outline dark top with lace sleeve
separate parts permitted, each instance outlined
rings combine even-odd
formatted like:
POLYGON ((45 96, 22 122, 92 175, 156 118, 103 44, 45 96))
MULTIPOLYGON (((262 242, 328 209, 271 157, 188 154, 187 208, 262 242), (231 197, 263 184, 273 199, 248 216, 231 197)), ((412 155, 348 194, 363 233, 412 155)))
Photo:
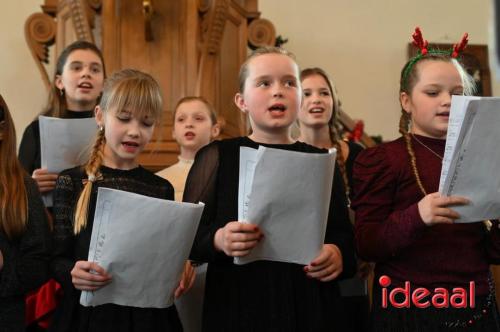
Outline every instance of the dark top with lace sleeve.
POLYGON ((73 232, 73 217, 77 201, 83 188, 83 180, 87 178, 82 168, 78 167, 61 172, 57 180, 54 195, 54 256, 51 265, 51 269, 55 279, 62 285, 64 292, 64 297, 56 312, 52 329, 54 331, 74 331, 78 330, 107 331, 141 331, 154 330, 177 331, 181 330, 175 306, 163 309, 151 308, 139 308, 110 304, 106 304, 94 307, 84 307, 79 304, 80 292, 73 287, 70 273, 76 262, 80 260, 87 260, 95 211, 98 188, 103 187, 116 189, 153 197, 174 200, 174 191, 172 185, 167 181, 140 167, 129 170, 113 169, 101 165, 100 171, 104 177, 93 184, 89 206, 87 226, 76 236, 73 232))
MULTIPOLYGON (((37 119, 27 126, 23 134, 19 149, 19 160, 27 172, 31 175, 35 169, 41 168, 41 154, 40 139, 39 120, 37 119)), ((89 118, 93 116, 94 112, 92 111, 72 111, 68 110, 66 118, 89 118)))
MULTIPOLYGON (((488 293, 488 285, 489 263, 498 264, 500 260, 500 232, 496 222, 491 232, 487 232, 483 223, 457 224, 441 224, 428 227, 421 219, 417 204, 424 197, 417 185, 411 167, 404 139, 400 138, 395 141, 365 150, 356 159, 353 176, 355 196, 351 204, 356 214, 355 234, 358 253, 363 259, 376 262, 375 274, 376 278, 382 275, 390 276, 395 287, 404 285, 404 281, 412 281, 412 287, 468 287, 470 281, 476 281, 476 294, 483 295, 488 293)), ((427 193, 438 192, 442 160, 413 138, 412 142, 420 176, 427 193)), ((419 140, 440 156, 444 155, 445 140, 418 136, 419 140)))
MULTIPOLYGON (((232 258, 214 248, 213 241, 215 232, 229 222, 237 220, 239 168, 239 152, 241 145, 257 149, 259 144, 246 137, 213 142, 199 151, 188 177, 183 200, 190 202, 205 202, 205 207, 190 258, 208 263, 204 309, 203 328, 208 331, 217 330, 225 331, 272 330, 294 331, 307 330, 321 331, 330 330, 335 325, 337 309, 335 299, 338 295, 337 281, 325 282, 307 278, 302 265, 269 261, 258 261, 243 265, 235 265, 232 258)), ((336 170, 334 180, 325 243, 333 243, 339 247, 343 255, 344 275, 349 276, 354 273, 355 265, 352 228, 349 221, 346 196, 340 172, 336 170)), ((288 145, 263 145, 274 148, 311 153, 325 153, 326 151, 301 142, 288 145)))
POLYGON ((25 320, 24 297, 26 293, 42 285, 48 278, 48 270, 50 246, 51 242, 47 217, 36 183, 26 175, 25 182, 28 200, 28 217, 26 230, 21 236, 15 239, 9 239, 4 232, 0 230, 0 249, 4 259, 3 267, 0 271, 0 331, 24 331, 25 320))

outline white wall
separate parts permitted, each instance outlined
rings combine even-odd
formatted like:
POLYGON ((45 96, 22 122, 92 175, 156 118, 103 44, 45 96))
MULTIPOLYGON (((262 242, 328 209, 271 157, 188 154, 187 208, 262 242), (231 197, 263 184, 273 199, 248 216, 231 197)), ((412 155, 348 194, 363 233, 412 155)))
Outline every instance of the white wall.
MULTIPOLYGON (((335 82, 343 104, 343 109, 354 118, 365 120, 365 130, 371 135, 382 135, 385 141, 396 138, 400 112, 398 97, 400 71, 407 58, 407 44, 410 40, 414 27, 418 25, 422 28, 424 36, 429 42, 444 43, 457 43, 464 32, 468 32, 471 44, 487 44, 489 40, 488 30, 492 10, 490 0, 476 0, 472 2, 464 0, 324 0, 293 1, 287 0, 259 0, 259 8, 263 17, 272 20, 278 33, 290 40, 283 46, 295 54, 301 67, 318 66, 326 70, 335 82)), ((500 95, 500 83, 493 82, 493 95, 500 95)))
MULTIPOLYGON (((399 72, 406 59, 406 47, 414 27, 420 24, 426 38, 431 42, 453 43, 459 40, 463 32, 468 31, 472 44, 486 44, 489 40, 488 30, 491 12, 490 0, 476 0, 472 2, 464 0, 350 0, 259 0, 259 6, 263 17, 272 20, 278 33, 290 39, 285 46, 295 53, 301 66, 319 66, 328 71, 336 82, 345 110, 354 118, 364 119, 367 132, 372 135, 379 134, 386 140, 397 137, 397 126, 400 111, 397 96, 399 72)), ((42 108, 46 99, 46 94, 40 75, 24 39, 24 24, 29 15, 40 10, 43 0, 2 1, 0 16, 0 92, 4 97, 13 113, 19 139, 26 126, 42 108)), ((492 71, 494 95, 500 95, 500 84, 496 82, 492 71)))
POLYGON ((17 138, 19 142, 24 129, 41 110, 46 100, 46 92, 41 77, 25 41, 24 34, 24 24, 26 20, 32 13, 41 12, 40 6, 44 2, 41 0, 22 0, 20 1, 2 1, 0 13, 0 92, 6 101, 13 116, 16 127, 17 138))

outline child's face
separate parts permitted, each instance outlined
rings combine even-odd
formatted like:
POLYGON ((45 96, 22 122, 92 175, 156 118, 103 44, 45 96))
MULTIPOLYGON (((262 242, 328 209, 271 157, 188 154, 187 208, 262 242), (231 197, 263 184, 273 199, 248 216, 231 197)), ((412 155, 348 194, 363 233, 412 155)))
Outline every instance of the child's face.
POLYGON ((332 116, 333 106, 333 99, 328 84, 322 76, 317 74, 306 77, 302 82, 303 96, 303 102, 298 117, 301 126, 305 126, 317 128, 321 128, 327 126, 332 116))
POLYGON ((176 111, 173 130, 173 137, 182 148, 197 151, 203 146, 208 144, 212 139, 218 135, 219 131, 218 126, 213 124, 210 117, 210 112, 204 103, 197 100, 185 102, 179 105, 176 111))
POLYGON ((257 137, 264 135, 288 133, 290 126, 295 121, 300 106, 301 98, 301 90, 298 79, 298 68, 296 64, 292 59, 285 55, 275 54, 265 54, 256 57, 249 62, 248 67, 248 76, 245 81, 245 87, 243 93, 238 93, 235 98, 235 102, 241 111, 249 113, 253 134, 257 137))
POLYGON ((105 165, 111 167, 121 169, 130 169, 137 166, 136 158, 143 150, 146 144, 150 141, 153 134, 154 126, 154 120, 147 117, 137 118, 134 111, 124 110, 120 112, 111 109, 104 113, 98 105, 96 108, 96 120, 99 126, 104 126, 106 142, 104 151, 105 165))
POLYGON ((446 138, 452 95, 463 95, 463 84, 459 73, 455 66, 451 63, 442 61, 422 61, 417 64, 418 76, 418 80, 411 92, 411 96, 405 93, 401 93, 401 103, 404 110, 410 114, 411 118, 411 132, 419 135, 436 138, 446 138))
POLYGON ((68 109, 74 110, 91 109, 95 106, 97 100, 103 88, 104 75, 103 70, 103 65, 98 55, 90 50, 76 50, 70 53, 64 66, 62 74, 57 76, 55 82, 57 88, 64 91, 68 109))

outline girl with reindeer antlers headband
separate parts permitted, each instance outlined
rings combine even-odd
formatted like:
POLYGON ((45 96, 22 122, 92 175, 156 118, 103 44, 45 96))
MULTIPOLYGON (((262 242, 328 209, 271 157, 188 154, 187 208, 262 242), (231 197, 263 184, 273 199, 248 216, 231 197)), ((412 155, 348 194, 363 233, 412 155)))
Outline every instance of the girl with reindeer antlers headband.
POLYGON ((359 254, 363 259, 376 262, 373 296, 373 331, 443 331, 468 329, 475 331, 500 331, 498 315, 489 265, 500 263, 500 232, 497 221, 488 231, 483 223, 453 224, 458 215, 452 206, 468 204, 467 198, 457 196, 443 197, 438 193, 441 165, 445 146, 452 95, 468 95, 474 90, 473 82, 456 59, 467 44, 467 34, 449 51, 431 50, 417 27, 413 36, 413 42, 420 52, 402 68, 400 84, 400 102, 402 109, 399 131, 403 136, 393 141, 361 152, 354 165, 354 198, 352 204, 356 214, 356 243, 359 254))

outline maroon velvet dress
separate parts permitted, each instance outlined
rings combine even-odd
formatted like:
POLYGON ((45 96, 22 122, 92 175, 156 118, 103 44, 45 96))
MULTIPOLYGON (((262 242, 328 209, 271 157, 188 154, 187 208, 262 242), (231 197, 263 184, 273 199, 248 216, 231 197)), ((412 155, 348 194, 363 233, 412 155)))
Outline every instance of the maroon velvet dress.
MULTIPOLYGON (((500 331, 488 265, 500 263, 500 231, 496 220, 490 232, 480 223, 426 226, 420 216, 417 204, 424 196, 417 184, 411 168, 405 140, 400 138, 395 141, 365 150, 357 158, 354 167, 353 181, 355 195, 352 206, 356 214, 355 237, 359 257, 376 263, 375 272, 373 314, 374 330, 379 331, 438 331, 473 326, 473 331, 500 331), (389 276, 392 282, 390 287, 402 287, 406 281, 410 281, 412 289, 423 287, 432 290, 439 286, 451 290, 455 287, 469 288, 469 281, 474 281, 476 289, 476 309, 435 309, 431 306, 426 309, 419 309, 412 305, 410 309, 396 309, 390 305, 385 309, 381 307, 381 289, 378 282, 381 275, 389 276)), ((446 140, 417 136, 418 141, 412 136, 412 143, 420 176, 427 193, 438 192, 441 164, 446 140)))

